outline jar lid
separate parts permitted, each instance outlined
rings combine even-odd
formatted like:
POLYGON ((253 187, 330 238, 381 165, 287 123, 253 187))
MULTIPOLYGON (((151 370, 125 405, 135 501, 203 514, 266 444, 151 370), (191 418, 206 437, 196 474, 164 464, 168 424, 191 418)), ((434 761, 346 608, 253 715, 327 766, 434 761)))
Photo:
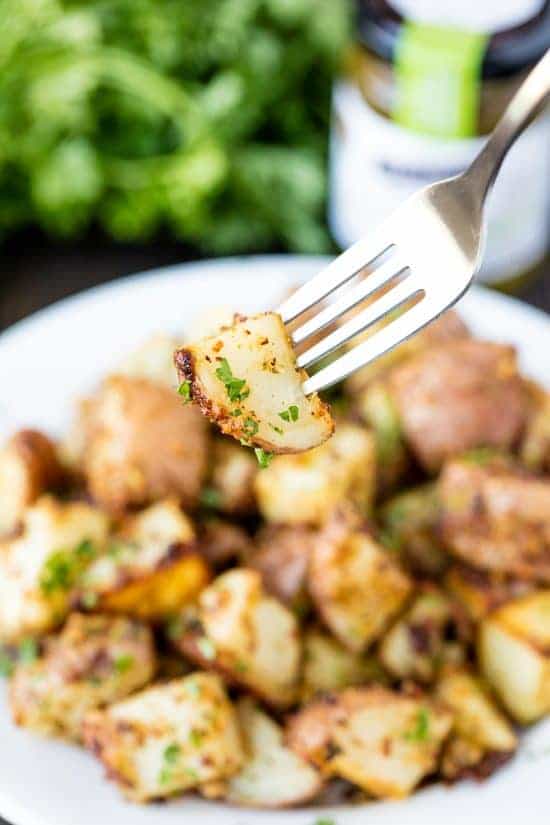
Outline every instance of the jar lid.
MULTIPOLYGON (((538 11, 531 2, 532 11, 530 15, 514 25, 500 28, 490 34, 482 65, 482 78, 509 76, 526 69, 540 59, 550 46, 550 0, 546 0, 542 4, 538 2, 538 11)), ((356 0, 357 10, 357 24, 359 40, 371 51, 382 59, 393 62, 395 49, 399 40, 401 29, 407 18, 404 13, 407 4, 401 0, 392 3, 387 0, 356 0)), ((460 19, 464 19, 463 8, 460 19)))

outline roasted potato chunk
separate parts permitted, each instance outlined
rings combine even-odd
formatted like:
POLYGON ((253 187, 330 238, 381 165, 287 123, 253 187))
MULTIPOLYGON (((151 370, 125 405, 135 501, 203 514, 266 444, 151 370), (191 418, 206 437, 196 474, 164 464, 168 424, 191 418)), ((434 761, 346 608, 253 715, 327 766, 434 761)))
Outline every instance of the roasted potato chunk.
POLYGON ((109 777, 116 781, 124 795, 137 802, 166 797, 195 788, 205 783, 226 779, 238 771, 244 760, 240 731, 235 711, 227 697, 221 680, 215 674, 195 673, 186 677, 147 689, 102 711, 93 711, 87 715, 83 727, 85 744, 104 764, 109 777))
POLYGON ((510 723, 497 707, 489 693, 480 680, 464 669, 449 668, 444 671, 436 687, 435 696, 453 712, 453 736, 445 750, 442 766, 443 775, 448 779, 457 779, 463 776, 487 775, 488 768, 495 769, 506 761, 513 753, 517 746, 517 738, 510 723))
POLYGON ((381 509, 379 516, 382 527, 381 541, 393 549, 397 550, 406 565, 419 575, 439 576, 449 564, 449 556, 442 546, 438 531, 440 507, 436 484, 426 484, 403 492, 388 501, 381 509))
POLYGON ((322 524, 338 504, 345 500, 353 501, 363 513, 368 510, 373 499, 376 467, 373 436, 360 426, 342 422, 333 437, 325 444, 303 455, 279 458, 256 476, 255 489, 260 512, 267 521, 288 524, 322 524))
POLYGON ((550 591, 548 589, 521 597, 500 607, 482 620, 479 633, 478 654, 481 670, 506 708, 516 720, 522 723, 532 722, 550 712, 550 591))
POLYGON ((157 620, 175 612, 194 599, 210 578, 209 567, 196 546, 194 530, 190 521, 180 510, 176 501, 164 500, 135 515, 127 518, 119 531, 112 539, 106 553, 93 561, 81 577, 77 591, 73 595, 73 603, 81 609, 122 613, 144 619, 157 620))
POLYGON ((532 403, 529 418, 520 448, 520 456, 522 463, 532 471, 550 474, 550 393, 538 387, 531 387, 531 393, 532 403))
POLYGON ((298 610, 307 604, 307 572, 312 548, 316 538, 316 532, 304 525, 293 525, 274 524, 264 526, 259 532, 255 540, 256 548, 247 559, 247 565, 256 570, 261 574, 265 589, 284 603, 298 610))
POLYGON ((389 553, 364 531, 350 525, 348 514, 339 510, 318 535, 311 554, 309 569, 309 589, 316 608, 323 622, 343 645, 352 651, 360 652, 381 636, 389 623, 403 607, 412 589, 411 581, 395 562, 389 553))
MULTIPOLYGON (((465 324, 453 310, 449 310, 418 333, 389 352, 351 375, 346 379, 345 386, 347 392, 353 396, 361 392, 364 388, 377 379, 386 377, 390 370, 422 352, 445 344, 451 341, 468 337, 469 333, 465 324)), ((371 329, 367 334, 373 334, 371 329)), ((380 326, 384 325, 383 321, 380 326)))
POLYGON ((450 552, 475 567, 543 582, 550 583, 550 480, 529 477, 523 471, 509 467, 501 461, 481 462, 466 459, 453 461, 446 465, 439 481, 439 495, 442 509, 441 524, 442 537, 450 552))
POLYGON ((274 707, 287 707, 295 700, 299 685, 301 658, 301 643, 298 624, 293 614, 277 600, 264 593, 259 573, 250 569, 236 568, 221 575, 199 595, 197 612, 183 616, 181 635, 172 639, 184 655, 204 668, 218 671, 231 683, 242 685, 274 707))
POLYGON ((364 684, 372 682, 383 683, 388 680, 383 670, 374 657, 352 652, 339 643, 335 638, 317 628, 310 628, 304 635, 304 654, 302 700, 309 700, 318 693, 340 690, 346 687, 364 684))
POLYGON ((423 353, 392 371, 388 379, 390 391, 398 409, 402 427, 409 446, 425 469, 430 472, 436 472, 445 460, 467 450, 484 446, 506 449, 510 448, 518 442, 525 424, 528 410, 528 401, 524 385, 517 371, 516 356, 514 348, 494 343, 466 338, 423 353))
POLYGON ((446 589, 465 611, 471 620, 477 623, 493 610, 506 602, 530 592, 535 588, 534 583, 504 576, 499 573, 480 570, 458 562, 450 568, 444 578, 444 584, 446 589))
POLYGON ((264 313, 248 318, 237 317, 232 326, 223 328, 217 334, 177 351, 175 360, 181 382, 187 382, 188 393, 208 418, 217 424, 224 433, 273 453, 294 453, 306 451, 323 443, 332 435, 334 424, 328 407, 316 394, 306 397, 301 386, 308 374, 296 368, 296 357, 291 342, 280 317, 274 313, 264 313))
POLYGON ((241 700, 236 708, 243 737, 246 757, 243 768, 229 780, 225 798, 233 804, 250 807, 267 808, 285 808, 304 803, 315 797, 322 788, 322 780, 318 771, 283 743, 283 729, 251 700, 247 698, 241 700))
POLYGON ((104 382, 87 415, 87 435, 84 452, 83 468, 91 495, 105 509, 118 514, 130 507, 143 505, 171 496, 176 497, 184 507, 193 508, 198 504, 201 489, 207 470, 208 433, 206 422, 196 409, 184 405, 175 392, 160 384, 146 379, 117 375, 109 378, 104 382))
POLYGON ((98 510, 83 503, 63 503, 49 496, 43 496, 25 512, 21 534, 6 544, 0 554, 0 641, 15 642, 27 636, 41 635, 62 623, 69 610, 71 590, 86 567, 103 547, 107 537, 109 522, 107 516, 98 510))
POLYGON ((18 665, 10 684, 9 699, 14 722, 45 735, 58 735, 78 741, 81 737, 83 720, 87 712, 121 699, 147 684, 153 677, 156 665, 153 639, 150 629, 139 622, 125 617, 91 616, 72 614, 59 636, 49 642, 44 656, 31 663, 18 665))
POLYGON ((434 586, 426 586, 415 599, 412 605, 383 638, 379 648, 379 657, 384 667, 397 679, 410 679, 423 683, 432 683, 443 664, 450 662, 458 664, 465 660, 465 644, 469 635, 469 628, 463 614, 458 606, 452 602, 448 596, 434 586))
POLYGON ((34 430, 21 430, 14 434, 0 451, 0 535, 8 534, 16 529, 23 519, 25 509, 36 501, 42 494, 55 488, 62 479, 62 470, 58 460, 55 446, 46 435, 34 430))
POLYGON ((302 757, 318 767, 324 776, 339 776, 357 785, 371 795, 380 798, 399 798, 408 796, 421 779, 435 770, 441 746, 451 728, 452 716, 444 707, 424 697, 413 698, 376 686, 363 688, 350 688, 314 701, 290 718, 286 733, 288 745, 302 757))
POLYGON ((255 457, 249 450, 226 439, 219 439, 214 442, 212 457, 212 470, 208 485, 203 491, 201 498, 202 503, 230 516, 248 515, 256 510, 254 490, 254 480, 259 470, 259 466, 255 457))

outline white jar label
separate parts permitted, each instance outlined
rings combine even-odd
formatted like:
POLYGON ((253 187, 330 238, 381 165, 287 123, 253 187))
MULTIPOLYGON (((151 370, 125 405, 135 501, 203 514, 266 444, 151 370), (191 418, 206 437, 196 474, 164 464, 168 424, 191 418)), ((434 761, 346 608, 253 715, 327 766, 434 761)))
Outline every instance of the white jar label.
MULTIPOLYGON (((333 99, 333 120, 331 140, 331 154, 329 219, 334 237, 341 247, 345 248, 364 236, 381 222, 410 195, 427 184, 460 172, 466 168, 483 145, 487 138, 436 138, 412 132, 373 111, 353 84, 342 82, 336 86, 333 99)), ((548 240, 548 200, 550 173, 549 117, 542 117, 533 123, 512 149, 502 168, 489 201, 487 242, 480 278, 488 282, 505 281, 527 270, 542 259, 548 240)), ((442 276, 446 264, 442 261, 442 276)))

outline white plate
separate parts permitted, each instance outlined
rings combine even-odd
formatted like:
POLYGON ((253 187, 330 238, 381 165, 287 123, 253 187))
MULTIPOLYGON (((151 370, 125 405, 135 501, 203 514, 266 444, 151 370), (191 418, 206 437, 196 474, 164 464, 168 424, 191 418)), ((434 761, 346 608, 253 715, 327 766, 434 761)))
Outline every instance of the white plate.
MULTIPOLYGON (((288 286, 316 272, 322 259, 286 257, 265 257, 225 260, 180 266, 123 279, 66 300, 14 326, 0 337, 0 438, 17 426, 37 426, 55 434, 61 431, 70 418, 71 402, 87 390, 127 352, 153 331, 180 332, 198 311, 209 306, 228 304, 245 312, 274 305, 288 286)), ((373 803, 363 807, 264 813, 235 809, 190 798, 142 808, 122 801, 116 789, 102 778, 102 769, 94 758, 75 747, 52 741, 43 741, 12 727, 3 694, 0 698, 0 813, 15 825, 173 825, 184 822, 205 825, 312 825, 323 816, 340 825, 404 825, 451 825, 456 822, 517 823, 521 815, 532 824, 548 822, 548 781, 550 765, 550 720, 533 728, 524 738, 519 757, 482 786, 465 782, 452 788, 432 787, 401 803, 373 803)), ((461 302, 460 311, 476 332, 485 336, 514 343, 520 349, 522 369, 539 380, 549 383, 550 320, 543 314, 506 297, 476 288, 461 302)))

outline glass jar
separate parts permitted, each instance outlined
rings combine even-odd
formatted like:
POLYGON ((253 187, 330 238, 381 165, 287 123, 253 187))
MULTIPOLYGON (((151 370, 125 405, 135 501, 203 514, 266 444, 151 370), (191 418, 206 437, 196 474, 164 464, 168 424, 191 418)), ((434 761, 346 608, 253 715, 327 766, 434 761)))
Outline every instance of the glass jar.
MULTIPOLYGON (((345 248, 366 234, 418 188, 464 170, 478 152, 527 72, 550 46, 550 0, 391 0, 357 0, 357 39, 347 59, 345 74, 336 84, 333 99, 329 220, 336 241, 345 248)), ((487 242, 480 280, 511 290, 541 269, 548 261, 550 214, 550 118, 546 112, 533 123, 511 151, 502 168, 489 201, 487 242)))

